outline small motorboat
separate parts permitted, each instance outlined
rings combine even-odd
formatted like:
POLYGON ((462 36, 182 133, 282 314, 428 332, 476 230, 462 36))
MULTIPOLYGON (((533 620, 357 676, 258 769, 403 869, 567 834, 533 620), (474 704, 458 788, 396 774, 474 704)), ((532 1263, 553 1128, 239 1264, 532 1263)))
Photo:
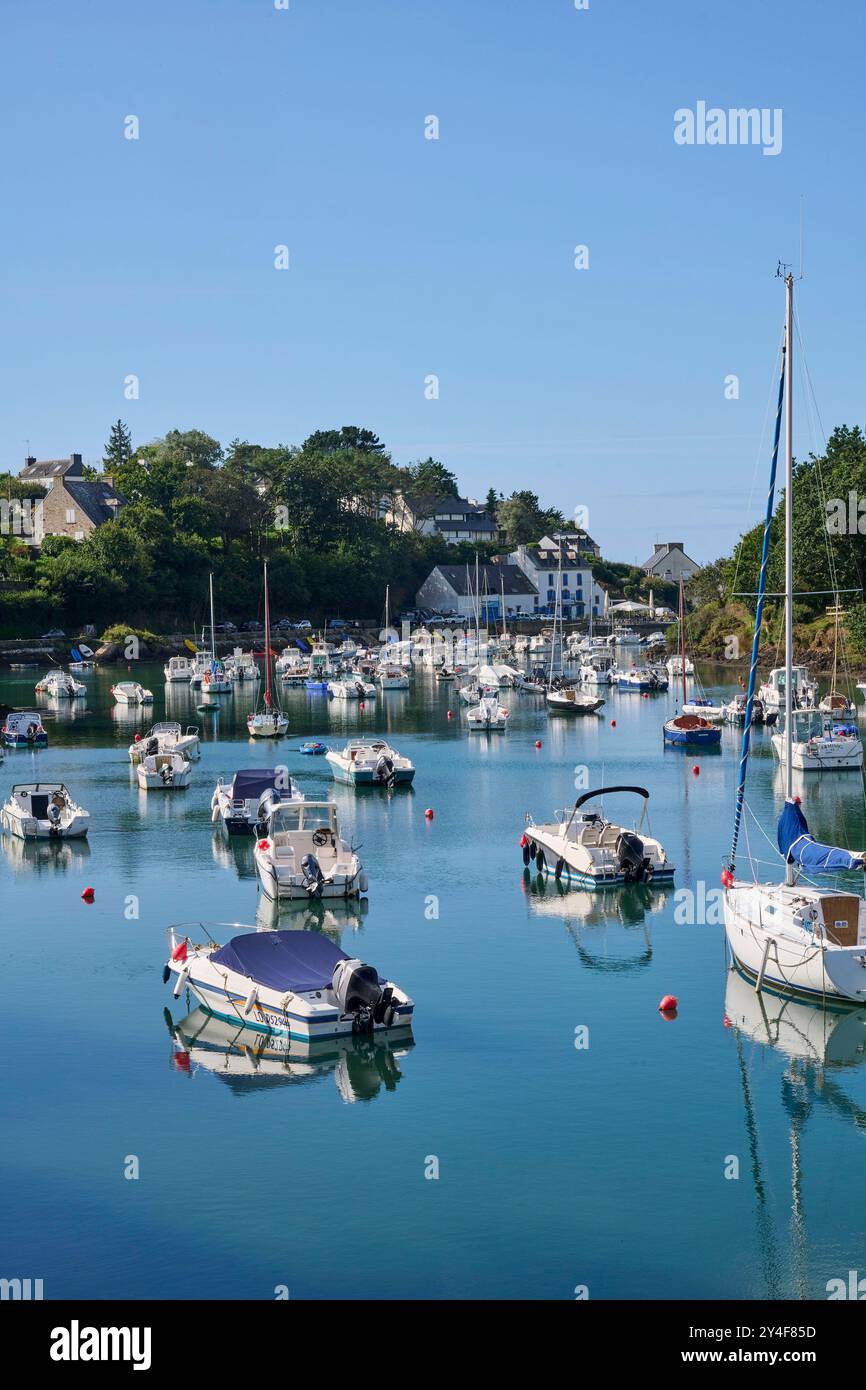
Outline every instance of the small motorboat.
POLYGON ((69 673, 59 668, 50 671, 35 685, 35 693, 63 699, 86 698, 87 694, 87 686, 82 682, 77 680, 69 673))
POLYGON ((324 755, 327 751, 327 745, 319 741, 309 740, 300 745, 297 751, 303 755, 313 756, 324 755))
POLYGON ((696 748, 719 745, 721 741, 721 727, 695 714, 682 713, 666 721, 663 726, 663 741, 665 745, 678 745, 696 748))
MULTIPOLYGON (((798 709, 814 709, 817 701, 818 684, 809 674, 807 667, 803 665, 791 665, 791 689, 793 706, 798 709)), ((759 687, 758 696, 766 708, 784 709, 786 704, 785 687, 785 667, 778 667, 771 670, 765 682, 759 687)))
POLYGON ((671 881, 675 870, 658 840, 642 831, 648 812, 649 793, 646 789, 634 786, 616 786, 587 792, 578 798, 573 809, 557 813, 554 822, 537 823, 528 814, 521 844, 525 866, 534 860, 536 872, 553 876, 568 883, 601 888, 624 884, 671 881), (619 792, 633 793, 644 799, 638 825, 632 829, 607 821, 603 814, 594 811, 580 812, 585 803, 619 792))
POLYGON ((328 692, 333 698, 344 700, 366 700, 376 696, 376 686, 357 674, 349 673, 328 682, 328 692))
POLYGON ((220 822, 229 835, 251 835, 263 831, 273 807, 278 803, 304 800, 303 795, 282 768, 238 770, 228 783, 218 779, 211 803, 211 818, 213 823, 220 822))
POLYGON ((2 729, 3 742, 10 747, 45 747, 48 743, 48 736, 38 712, 29 711, 23 712, 7 713, 2 729))
POLYGON ((605 703, 603 698, 580 691, 571 686, 548 690, 546 698, 549 713, 559 712, 574 715, 588 715, 596 713, 605 703))
POLYGON ((618 671, 616 679, 618 691, 647 692, 656 692, 667 689, 667 680, 661 681, 656 673, 648 667, 641 668, 634 667, 627 671, 618 671))
POLYGON ((177 655, 170 658, 164 667, 164 675, 166 683, 180 683, 189 684, 195 669, 195 662, 185 655, 177 655))
POLYGON ((415 775, 415 769, 411 760, 397 753, 382 738, 358 738, 349 740, 342 750, 327 750, 326 758, 331 767, 334 780, 355 786, 370 785, 391 788, 398 784, 405 785, 411 784, 415 775))
POLYGON ((137 763, 136 770, 140 790, 175 790, 188 788, 191 780, 192 766, 190 761, 179 753, 168 752, 158 753, 144 755, 137 763))
POLYGON ((141 705, 153 702, 153 693, 137 682, 121 682, 111 687, 111 693, 118 705, 141 705))
POLYGON ((694 666, 692 660, 686 656, 679 654, 672 654, 667 660, 665 664, 670 679, 682 679, 683 673, 687 678, 694 676, 694 666))
POLYGON ((833 689, 824 696, 818 703, 818 711, 823 714, 829 714, 837 718, 855 714, 855 704, 843 694, 833 689))
POLYGON ((0 811, 0 823, 6 832, 25 840, 53 840, 77 838, 87 836, 91 814, 73 801, 65 785, 59 782, 38 782, 13 785, 8 798, 0 811))
POLYGON ((411 1025, 415 1003, 392 982, 382 978, 374 967, 348 955, 322 933, 284 930, 238 934, 221 946, 209 936, 204 923, 188 929, 205 932, 206 942, 194 942, 183 925, 170 928, 169 955, 162 975, 166 982, 174 975, 173 997, 178 998, 187 986, 211 1015, 263 1032, 306 1040, 366 1034, 411 1025))
POLYGON ((375 680, 382 691, 394 690, 407 690, 411 687, 408 673, 399 666, 391 664, 379 664, 375 674, 375 680))
MULTIPOLYGON (((748 700, 744 693, 733 698, 729 703, 724 706, 725 717, 728 722, 737 725, 745 725, 748 700)), ((756 697, 753 701, 751 726, 771 726, 776 723, 778 716, 778 709, 766 710, 762 702, 756 697)))
POLYGON ((155 723, 146 735, 136 734, 133 742, 129 747, 130 762, 137 763, 145 756, 158 753, 175 752, 187 758, 200 755, 200 736, 198 726, 187 726, 185 732, 179 722, 169 721, 155 723))
POLYGON ((467 722, 470 730, 491 731, 501 731, 506 728, 509 715, 508 709, 500 705, 498 699, 495 695, 483 695, 477 704, 471 706, 466 710, 467 722))
POLYGON ((230 693, 232 689, 232 683, 222 661, 214 658, 210 664, 209 668, 204 671, 201 677, 201 687, 203 694, 209 695, 226 694, 230 693))
POLYGON ((336 804, 328 801, 302 801, 290 805, 278 804, 269 817, 265 834, 257 843, 254 852, 255 865, 264 891, 270 898, 304 900, 312 898, 349 897, 367 894, 368 881, 355 849, 340 836, 336 804))
MULTIPOLYGON (((798 711, 794 713, 791 746, 791 767, 798 771, 837 771, 860 770, 863 766, 863 748, 857 724, 847 722, 838 722, 826 716, 821 719, 819 728, 817 711, 798 711), (802 733, 799 727, 804 722, 812 726, 802 733)), ((785 766, 787 755, 787 739, 784 731, 772 735, 773 749, 781 764, 785 766)))
POLYGON ((452 681, 456 678, 456 674, 454 670, 444 665, 437 668, 435 672, 435 679, 439 682, 444 683, 452 681))

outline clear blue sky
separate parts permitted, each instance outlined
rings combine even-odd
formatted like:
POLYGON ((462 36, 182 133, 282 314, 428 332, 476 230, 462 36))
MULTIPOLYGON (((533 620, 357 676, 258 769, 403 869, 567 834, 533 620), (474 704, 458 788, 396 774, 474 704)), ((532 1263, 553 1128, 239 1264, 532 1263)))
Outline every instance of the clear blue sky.
POLYGON ((468 495, 531 486, 547 504, 590 507, 590 529, 610 557, 642 561, 656 539, 680 538, 699 561, 724 553, 760 510, 766 468, 760 442, 783 308, 775 261, 798 259, 800 194, 806 205, 806 278, 797 295, 824 426, 863 421, 866 104, 862 95, 866 8, 847 0, 687 0, 595 0, 581 13, 570 0, 293 0, 287 13, 268 0, 89 0, 85 6, 50 1, 0 10, 3 198, 0 229, 3 320, 0 466, 18 468, 27 446, 41 459, 78 451, 97 462, 113 419, 124 417, 140 444, 176 426, 264 443, 299 442, 313 429, 355 422, 378 431, 399 464, 431 453, 453 468, 468 495), (697 104, 783 108, 783 152, 770 158, 757 147, 680 147, 673 142, 674 110, 697 104), (273 270, 275 244, 289 244, 291 270, 273 270), (126 374, 140 376, 140 400, 123 399, 126 374), (740 400, 724 400, 725 374, 740 377, 740 400), (573 269, 575 244, 589 246, 590 269, 573 269), (123 139, 124 117, 139 116, 140 140, 123 139), (440 376, 440 400, 424 399, 424 377, 440 376), (440 119, 439 142, 423 139, 428 114, 440 119))

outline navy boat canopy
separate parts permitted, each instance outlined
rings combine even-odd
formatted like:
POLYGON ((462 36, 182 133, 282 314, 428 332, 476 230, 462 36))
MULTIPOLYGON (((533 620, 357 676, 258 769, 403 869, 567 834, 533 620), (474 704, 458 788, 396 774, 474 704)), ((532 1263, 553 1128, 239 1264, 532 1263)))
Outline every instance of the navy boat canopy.
POLYGON ((779 849, 786 861, 798 865, 810 873, 829 873, 850 870, 861 870, 865 867, 863 855, 819 843, 809 833, 806 819, 798 803, 787 801, 778 822, 777 836, 779 849))
POLYGON ((281 930, 240 935, 232 939, 211 956, 212 961, 270 988, 298 992, 327 988, 331 985, 334 970, 338 962, 350 958, 327 937, 315 932, 281 930))
POLYGON ((232 798, 239 800, 251 800, 276 787, 277 769, 242 769, 235 773, 232 782, 232 798))

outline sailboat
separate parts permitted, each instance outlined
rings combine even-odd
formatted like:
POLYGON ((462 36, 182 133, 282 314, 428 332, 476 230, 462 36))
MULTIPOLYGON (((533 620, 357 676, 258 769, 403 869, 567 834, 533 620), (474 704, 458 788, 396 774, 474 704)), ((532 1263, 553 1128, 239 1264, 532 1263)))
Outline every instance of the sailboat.
POLYGON ((681 577, 679 587, 679 625, 680 653, 679 672, 682 683, 682 712, 665 722, 663 726, 663 742, 667 745, 678 745, 696 748, 720 745, 721 739, 721 729, 697 712, 695 705, 689 706, 687 691, 687 666, 685 652, 685 615, 683 581, 681 577))
POLYGON ((230 693, 231 689, 231 682, 221 660, 217 660, 216 653, 213 584, 213 576, 211 572, 209 579, 210 618, 211 632, 211 659, 208 668, 204 670, 201 679, 202 692, 209 695, 230 693))
POLYGON ((811 835, 793 787, 795 721, 793 703, 793 468, 792 439, 793 275, 785 273, 786 297, 785 336, 778 399, 774 445, 764 529, 753 641, 731 851, 722 875, 726 937, 736 968, 754 983, 755 991, 781 992, 822 1002, 866 1002, 866 902, 862 896, 862 873, 866 867, 866 854, 820 843, 811 835), (777 844, 784 866, 783 882, 749 880, 736 876, 736 853, 744 805, 751 732, 751 710, 754 698, 767 571, 783 399, 785 404, 785 712, 784 741, 785 802, 777 827, 777 844), (818 876, 842 874, 859 870, 861 881, 856 887, 821 887, 812 882, 818 876))
POLYGON ((557 587, 554 611, 554 619, 546 699, 548 713, 563 713, 579 715, 595 714, 605 703, 604 699, 577 689, 575 681, 569 682, 563 679, 562 672, 562 547, 560 543, 557 587), (557 653, 559 653, 559 675, 554 675, 557 653))
POLYGON ((384 644, 379 652, 378 665, 375 674, 375 681, 382 690, 408 690, 410 686, 408 672, 399 660, 395 660, 387 655, 391 647, 403 651, 402 646, 391 641, 390 611, 390 587, 386 585, 384 623, 380 641, 384 644))
POLYGON ((264 657, 266 677, 265 690, 260 703, 255 710, 248 715, 247 725, 250 736, 277 738, 284 736, 288 730, 289 720, 273 697, 271 677, 272 673, 271 660, 269 598, 267 576, 267 561, 264 565, 264 607, 265 641, 264 657))

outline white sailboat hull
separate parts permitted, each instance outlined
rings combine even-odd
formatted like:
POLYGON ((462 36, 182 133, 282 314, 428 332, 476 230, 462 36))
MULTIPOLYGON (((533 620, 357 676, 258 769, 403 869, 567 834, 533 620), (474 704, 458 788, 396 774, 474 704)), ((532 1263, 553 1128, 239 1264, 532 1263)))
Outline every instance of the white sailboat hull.
MULTIPOLYGON (((792 746, 792 769, 800 771, 828 771, 857 770, 863 767, 863 746, 858 738, 833 738, 817 737, 813 739, 795 741, 792 746)), ((773 750, 783 767, 786 762, 786 742, 784 734, 779 733, 772 736, 773 750)))
MULTIPOLYGON (((737 883, 724 894, 725 935, 737 966, 764 989, 797 994, 819 1001, 828 997, 860 1003, 866 1002, 866 927, 861 906, 857 945, 835 946, 816 932, 798 928, 785 908, 785 896, 796 900, 799 890, 767 885, 737 883)), ((840 896, 831 891, 823 894, 809 893, 818 902, 827 900, 831 913, 833 900, 840 896)))

